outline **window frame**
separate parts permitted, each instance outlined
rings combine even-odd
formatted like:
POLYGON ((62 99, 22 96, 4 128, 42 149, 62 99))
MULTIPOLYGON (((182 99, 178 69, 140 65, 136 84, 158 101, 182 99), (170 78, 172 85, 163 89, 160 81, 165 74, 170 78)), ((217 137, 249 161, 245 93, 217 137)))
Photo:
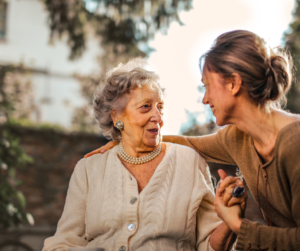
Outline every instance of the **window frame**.
POLYGON ((0 19, 2 19, 0 22, 0 41, 6 40, 7 32, 7 15, 8 5, 6 1, 5 1, 1 3, 0 2, 0 19), (1 22, 2 20, 3 22, 1 26, 1 22), (3 5, 3 9, 2 7, 1 5, 3 5), (1 13, 1 11, 2 11, 4 12, 1 13))

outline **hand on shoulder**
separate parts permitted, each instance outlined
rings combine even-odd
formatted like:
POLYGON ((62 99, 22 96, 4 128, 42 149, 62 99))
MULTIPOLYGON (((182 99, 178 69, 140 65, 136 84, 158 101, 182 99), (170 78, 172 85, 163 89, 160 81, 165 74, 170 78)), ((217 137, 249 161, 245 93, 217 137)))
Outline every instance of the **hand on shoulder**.
POLYGON ((91 152, 86 154, 85 156, 84 154, 84 158, 87 158, 96 154, 100 153, 102 154, 109 150, 115 146, 119 144, 120 141, 111 141, 109 142, 105 145, 91 152))

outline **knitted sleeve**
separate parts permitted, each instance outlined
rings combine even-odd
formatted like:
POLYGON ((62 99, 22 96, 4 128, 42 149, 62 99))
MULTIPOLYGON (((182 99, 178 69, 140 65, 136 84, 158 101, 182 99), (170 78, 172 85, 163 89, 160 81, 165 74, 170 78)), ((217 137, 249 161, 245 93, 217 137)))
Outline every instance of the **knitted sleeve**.
MULTIPOLYGON (((214 201, 215 197, 213 185, 211 180, 211 176, 209 168, 204 159, 198 155, 199 159, 198 168, 199 166, 198 175, 196 179, 196 183, 202 184, 202 189, 204 186, 207 191, 201 202, 197 212, 196 240, 196 246, 198 251, 206 250, 210 251, 214 251, 210 244, 210 239, 212 232, 223 222, 217 215, 214 209, 214 201)), ((226 233, 219 236, 220 244, 225 246, 229 245, 226 250, 235 250, 232 245, 236 238, 236 234, 226 232, 226 233)), ((218 231, 223 231, 222 229, 218 231)))
POLYGON ((259 223, 251 222, 245 219, 242 222, 238 237, 237 250, 300 250, 300 212, 299 208, 300 202, 300 152, 299 153, 300 145, 300 124, 297 126, 293 127, 289 134, 285 134, 278 148, 278 156, 275 156, 277 164, 278 173, 287 201, 290 205, 291 215, 291 220, 295 222, 295 227, 278 227, 266 226, 259 223))
POLYGON ((85 239, 85 221, 86 203, 85 199, 87 194, 87 177, 85 168, 84 163, 84 159, 78 162, 72 175, 70 181, 63 213, 58 223, 57 230, 54 236, 46 239, 44 243, 43 251, 68 251, 70 247, 85 247, 89 241, 85 239))
POLYGON ((234 130, 235 130, 234 126, 229 125, 219 130, 217 133, 204 136, 164 136, 162 141, 175 143, 187 146, 192 148, 198 152, 206 161, 215 162, 226 164, 236 164, 231 155, 231 151, 234 147, 234 141, 235 143, 234 134, 234 130))
POLYGON ((215 196, 213 191, 213 186, 211 181, 209 168, 206 163, 204 159, 198 156, 198 161, 197 166, 199 167, 198 174, 195 178, 197 183, 202 184, 202 189, 206 189, 206 194, 203 198, 201 202, 197 212, 196 239, 196 246, 198 251, 207 250, 211 251, 212 249, 209 242, 211 233, 215 230, 214 229, 222 223, 221 219, 219 218, 214 210, 214 204, 213 206, 215 196))

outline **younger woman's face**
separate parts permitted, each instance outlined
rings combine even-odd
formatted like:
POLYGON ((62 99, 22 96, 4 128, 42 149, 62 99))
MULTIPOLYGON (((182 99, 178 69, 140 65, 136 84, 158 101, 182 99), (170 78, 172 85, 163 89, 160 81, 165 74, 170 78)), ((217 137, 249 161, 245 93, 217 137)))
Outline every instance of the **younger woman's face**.
POLYGON ((234 97, 230 90, 230 85, 231 83, 227 81, 223 78, 217 73, 213 72, 209 72, 205 67, 204 69, 202 79, 204 85, 206 90, 203 98, 202 103, 211 107, 213 114, 216 118, 216 124, 220 126, 227 125, 232 115, 232 112, 234 108, 235 102, 234 97))

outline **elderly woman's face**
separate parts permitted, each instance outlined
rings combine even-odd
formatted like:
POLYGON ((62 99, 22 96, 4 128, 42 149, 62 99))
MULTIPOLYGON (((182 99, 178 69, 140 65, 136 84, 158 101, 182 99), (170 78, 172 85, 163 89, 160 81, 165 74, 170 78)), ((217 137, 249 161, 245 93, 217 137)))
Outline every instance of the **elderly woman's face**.
POLYGON ((141 88, 137 88, 129 94, 130 99, 123 113, 120 114, 120 120, 122 120, 124 124, 124 128, 125 129, 121 130, 123 142, 131 144, 135 147, 154 147, 161 143, 161 129, 163 125, 163 108, 164 104, 162 99, 162 95, 155 90, 154 90, 149 86, 142 86, 141 88))

